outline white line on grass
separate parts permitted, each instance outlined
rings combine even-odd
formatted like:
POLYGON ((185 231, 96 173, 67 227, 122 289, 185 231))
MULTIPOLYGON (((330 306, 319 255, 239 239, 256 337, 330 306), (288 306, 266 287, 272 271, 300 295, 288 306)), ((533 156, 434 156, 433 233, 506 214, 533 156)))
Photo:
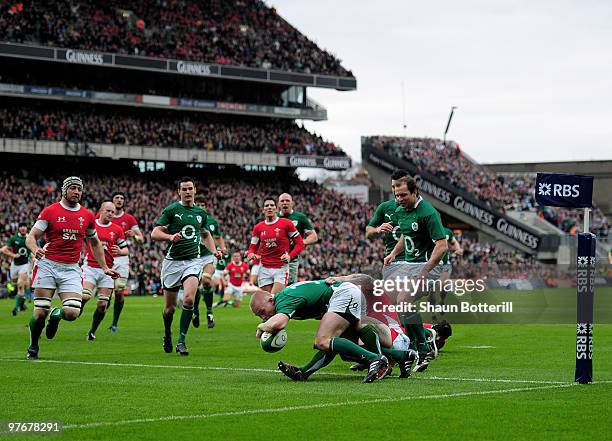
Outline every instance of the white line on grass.
POLYGON ((243 416, 270 413, 276 413, 305 410, 358 405, 387 403, 403 401, 422 400, 451 398, 480 395, 500 394, 544 390, 558 388, 568 388, 578 386, 574 383, 542 386, 482 391, 463 392, 447 394, 425 395, 409 397, 387 398, 329 403, 325 403, 262 409, 256 409, 240 411, 212 413, 208 414, 186 415, 175 415, 163 417, 89 423, 82 424, 64 425, 62 429, 87 429, 101 427, 119 426, 144 423, 154 423, 168 421, 203 419, 222 417, 243 416))
MULTIPOLYGON (((81 361, 59 360, 40 360, 34 361, 22 359, 4 359, 0 358, 0 361, 36 363, 68 364, 117 367, 151 368, 201 370, 218 371, 255 372, 280 374, 280 371, 274 369, 254 368, 222 367, 208 366, 172 365, 159 365, 128 363, 95 362, 81 361)), ((422 380, 441 381, 491 382, 492 383, 516 383, 539 384, 567 384, 563 381, 533 380, 505 379, 477 378, 445 377, 439 377, 435 376, 429 377, 415 376, 414 379, 422 380)), ((346 376, 355 377, 355 374, 331 372, 317 372, 317 375, 346 376)))

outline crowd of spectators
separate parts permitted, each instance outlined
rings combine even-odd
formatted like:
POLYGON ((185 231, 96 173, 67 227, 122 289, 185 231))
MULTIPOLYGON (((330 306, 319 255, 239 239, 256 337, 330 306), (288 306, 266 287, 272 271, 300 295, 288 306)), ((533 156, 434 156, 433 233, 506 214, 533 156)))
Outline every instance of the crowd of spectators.
MULTIPOLYGON (((450 141, 445 145, 441 139, 426 138, 379 137, 369 137, 371 145, 412 163, 422 172, 427 172, 472 195, 484 203, 500 211, 536 211, 538 215, 563 231, 573 234, 582 231, 583 217, 581 210, 571 210, 555 207, 543 207, 536 204, 535 197, 535 174, 497 174, 489 171, 465 154, 457 143, 450 141)), ((604 235, 608 234, 609 222, 599 208, 595 207, 592 214, 591 231, 604 235)))
MULTIPOLYGON (((251 229, 261 218, 261 201, 264 196, 288 191, 295 196, 296 209, 306 213, 314 223, 319 236, 319 242, 304 251, 300 274, 300 279, 320 279, 332 274, 358 272, 363 269, 378 266, 384 256, 382 244, 365 244, 363 232, 373 213, 372 207, 308 181, 290 180, 274 180, 202 178, 198 190, 207 196, 210 213, 219 219, 229 251, 245 251, 249 246, 251 229)), ((131 245, 131 276, 137 283, 139 292, 154 292, 159 290, 159 277, 165 244, 151 241, 149 235, 163 207, 176 200, 175 181, 158 174, 143 174, 139 176, 103 176, 91 174, 82 174, 85 186, 82 204, 94 210, 115 191, 124 191, 127 195, 127 210, 139 220, 140 227, 145 233, 144 245, 131 245)), ((0 175, 0 243, 4 244, 15 231, 20 220, 32 225, 41 208, 59 199, 62 176, 46 177, 31 175, 27 178, 17 178, 15 173, 0 175)))
POLYGON ((279 16, 275 9, 258 0, 201 0, 196 2, 183 0, 125 0, 87 1, 25 0, 20 2, 0 1, 0 41, 26 43, 133 55, 191 60, 201 62, 351 77, 352 73, 341 66, 339 58, 322 49, 279 16))
POLYGON ((11 105, 0 105, 0 137, 26 139, 150 146, 173 147, 213 150, 248 151, 267 153, 333 156, 345 156, 344 152, 332 142, 325 141, 322 137, 305 129, 292 120, 234 116, 152 109, 139 110, 122 107, 93 106, 82 104, 8 99, 4 102, 11 105))

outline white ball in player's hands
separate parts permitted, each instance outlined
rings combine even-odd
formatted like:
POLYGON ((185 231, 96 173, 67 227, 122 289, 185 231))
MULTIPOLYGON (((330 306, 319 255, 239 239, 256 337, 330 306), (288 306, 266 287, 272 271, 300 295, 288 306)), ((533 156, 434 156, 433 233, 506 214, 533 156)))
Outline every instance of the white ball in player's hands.
POLYGON ((263 350, 271 353, 280 351, 287 343, 287 332, 283 329, 274 334, 267 332, 262 333, 260 339, 260 343, 263 350))

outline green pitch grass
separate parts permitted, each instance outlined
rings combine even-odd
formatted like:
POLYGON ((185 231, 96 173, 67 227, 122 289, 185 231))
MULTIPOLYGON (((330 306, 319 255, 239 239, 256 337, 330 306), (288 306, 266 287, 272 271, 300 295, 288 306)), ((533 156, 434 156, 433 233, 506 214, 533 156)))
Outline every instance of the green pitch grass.
MULTIPOLYGON (((60 421, 64 427, 59 435, 11 435, 0 432, 0 439, 133 440, 346 440, 535 439, 609 439, 612 390, 612 325, 595 326, 594 384, 582 386, 573 383, 576 325, 455 325, 453 336, 427 371, 404 381, 395 376, 372 384, 362 384, 362 374, 349 372, 349 365, 338 360, 305 383, 293 383, 275 370, 278 360, 301 364, 310 358, 316 322, 291 322, 288 327, 289 343, 279 354, 264 354, 254 336, 257 321, 246 309, 216 309, 217 326, 211 330, 204 327, 190 329, 187 341, 191 354, 187 357, 162 352, 162 298, 127 298, 117 334, 109 332, 110 310, 93 344, 85 340, 94 305, 89 303, 83 316, 73 323, 62 322, 55 340, 41 339, 40 361, 25 361, 28 338, 27 324, 32 308, 16 317, 9 315, 14 301, 0 300, 0 386, 2 430, 8 421, 60 421)), ((174 325, 177 333, 178 313, 174 325)))

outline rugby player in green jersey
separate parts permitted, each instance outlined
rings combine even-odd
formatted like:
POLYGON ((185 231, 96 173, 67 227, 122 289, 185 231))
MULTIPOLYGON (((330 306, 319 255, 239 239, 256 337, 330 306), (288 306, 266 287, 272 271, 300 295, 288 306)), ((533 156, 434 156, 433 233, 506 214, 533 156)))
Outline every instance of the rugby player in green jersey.
MULTIPOLYGON (((212 279, 215 272, 214 256, 205 246, 202 242, 200 246, 204 265, 202 275, 201 283, 195 298, 194 307, 193 325, 197 328, 200 324, 199 315, 199 305, 201 297, 203 296, 207 311, 207 328, 214 328, 215 324, 213 313, 213 301, 214 289, 212 279)), ((227 253, 225 242, 217 219, 209 214, 206 227, 213 237, 218 250, 225 256, 227 253)), ((207 212, 207 203, 204 195, 196 195, 195 200, 196 204, 207 212)))
POLYGON ((29 284, 28 277, 30 270, 30 252, 25 243, 28 231, 27 224, 21 221, 18 226, 18 232, 14 236, 10 237, 6 245, 1 248, 0 252, 12 258, 10 269, 10 277, 12 281, 17 283, 17 294, 15 298, 15 305, 12 311, 12 315, 16 316, 18 312, 25 310, 25 291, 29 284))
POLYGON ((184 289, 183 309, 180 321, 180 332, 176 350, 180 355, 187 356, 189 352, 185 343, 185 338, 193 316, 193 307, 203 265, 200 245, 201 241, 217 258, 221 254, 215 247, 214 239, 206 227, 208 219, 208 213, 196 205, 194 200, 196 191, 194 179, 187 177, 182 177, 178 183, 178 193, 180 200, 169 205, 164 209, 151 234, 152 240, 169 242, 165 257, 162 264, 161 280, 164 291, 164 302, 163 317, 165 332, 163 340, 163 348, 166 353, 172 353, 172 335, 171 326, 177 302, 177 294, 180 287, 184 289))
MULTIPOLYGON (((399 228, 396 217, 396 212, 398 205, 394 197, 378 205, 372 218, 366 228, 365 237, 369 240, 374 240, 382 236, 385 247, 385 255, 389 255, 396 245, 400 237, 399 228)), ((383 266, 382 272, 384 281, 394 277, 394 273, 401 269, 405 261, 405 256, 400 254, 391 262, 383 266)), ((394 189, 401 179, 409 176, 408 172, 404 170, 397 170, 391 174, 391 188, 394 189)))
POLYGON ((260 289, 253 293, 250 304, 252 312, 265 321, 257 326, 256 336, 259 338, 263 332, 275 333, 285 328, 290 320, 321 319, 315 338, 314 346, 318 351, 310 364, 310 368, 301 369, 279 362, 279 369, 286 375, 295 380, 306 380, 311 373, 329 364, 335 356, 339 355, 368 364, 368 372, 363 381, 369 383, 384 377, 388 371, 389 361, 385 356, 366 350, 342 335, 350 329, 357 332, 361 326, 361 319, 366 307, 360 288, 351 282, 333 281, 331 285, 322 280, 297 283, 285 288, 274 295, 260 289))
MULTIPOLYGON (((305 214, 294 209, 294 202, 291 195, 287 193, 284 193, 279 196, 278 204, 280 209, 279 217, 287 218, 293 222, 301 236, 305 247, 315 244, 318 240, 318 236, 310 220, 305 214)), ((289 263, 289 274, 288 285, 298 282, 298 274, 301 258, 299 255, 298 258, 289 263)))
MULTIPOLYGON (((406 263, 401 266, 401 270, 394 274, 394 278, 404 286, 407 281, 422 283, 427 279, 435 279, 439 278, 439 273, 434 270, 448 249, 446 234, 442 225, 440 214, 431 204, 420 196, 416 181, 410 177, 405 177, 398 180, 397 184, 394 188, 394 195, 399 206, 395 212, 401 236, 398 242, 390 254, 385 257, 384 261, 386 265, 394 261, 398 255, 403 254, 406 263)), ((419 355, 419 362, 415 368, 417 372, 424 371, 435 355, 434 349, 428 342, 428 337, 422 326, 422 319, 419 311, 401 313, 400 318, 409 338, 416 342, 419 355)), ((404 303, 413 304, 424 293, 422 285, 419 290, 415 292, 402 288, 396 292, 398 304, 404 303)))

